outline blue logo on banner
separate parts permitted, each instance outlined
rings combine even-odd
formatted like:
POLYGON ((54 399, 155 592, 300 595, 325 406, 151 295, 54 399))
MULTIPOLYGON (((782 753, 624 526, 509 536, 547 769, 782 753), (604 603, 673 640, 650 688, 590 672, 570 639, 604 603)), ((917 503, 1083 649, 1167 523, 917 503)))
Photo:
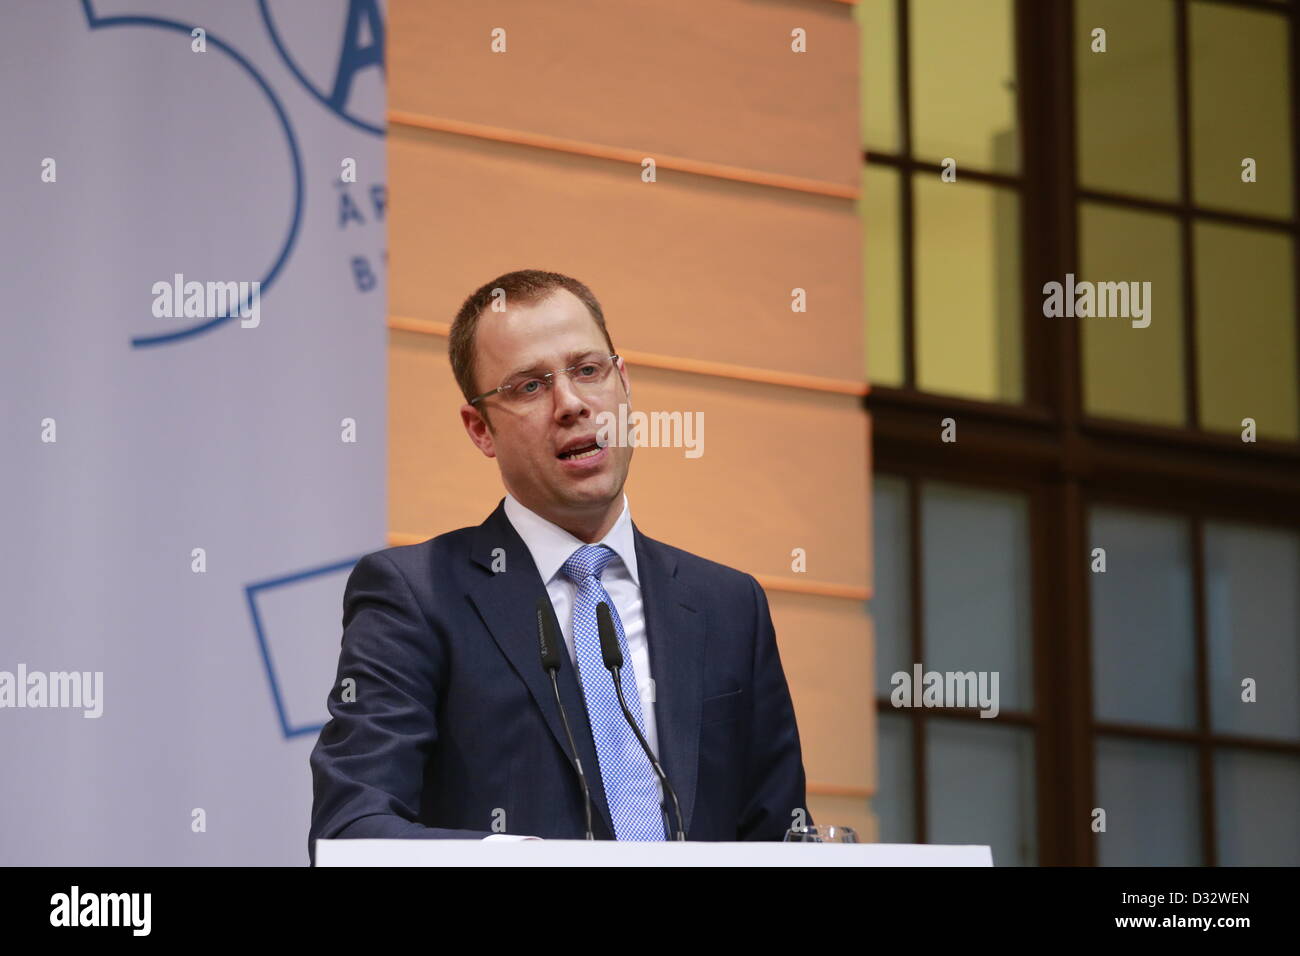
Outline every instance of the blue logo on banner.
MULTIPOLYGON (((228 56, 252 78, 271 104, 284 132, 292 162, 294 182, 293 210, 288 232, 275 261, 259 282, 260 294, 264 295, 271 288, 286 262, 299 232, 303 202, 303 170, 297 141, 285 110, 268 83, 246 57, 215 35, 207 33, 207 42, 228 56)), ((189 37, 192 29, 191 25, 152 16, 96 16, 91 0, 81 0, 90 30, 117 27, 142 27, 178 31, 189 37)), ((212 330, 238 316, 250 304, 245 299, 227 315, 209 318, 191 327, 163 334, 133 336, 131 342, 133 349, 175 343, 212 330)))
POLYGON ((377 0, 349 0, 340 51, 331 88, 327 93, 308 78, 290 54, 274 22, 267 0, 259 0, 260 10, 268 32, 277 50, 288 68, 311 95, 346 122, 373 134, 384 135, 385 125, 367 121, 349 112, 348 105, 354 80, 359 72, 375 66, 384 72, 384 21, 377 0))
MULTIPOLYGON (((291 722, 281 681, 273 663, 271 635, 267 632, 258 603, 259 596, 269 591, 291 587, 309 580, 349 572, 362 556, 357 557, 247 585, 245 591, 255 633, 273 700, 283 734, 287 738, 317 733, 323 728, 323 722, 295 726, 291 722)), ((296 657, 291 653, 285 653, 284 657, 292 661, 296 657)), ((284 635, 283 640, 289 640, 293 635, 284 635)))

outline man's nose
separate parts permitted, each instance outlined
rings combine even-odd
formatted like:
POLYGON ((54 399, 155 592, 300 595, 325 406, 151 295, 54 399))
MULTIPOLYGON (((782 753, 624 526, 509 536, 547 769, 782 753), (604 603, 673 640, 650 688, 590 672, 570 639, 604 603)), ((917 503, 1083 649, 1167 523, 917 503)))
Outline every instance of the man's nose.
POLYGON ((557 417, 578 416, 586 407, 586 401, 578 391, 572 379, 566 374, 559 374, 552 377, 552 389, 555 406, 555 413, 557 417))

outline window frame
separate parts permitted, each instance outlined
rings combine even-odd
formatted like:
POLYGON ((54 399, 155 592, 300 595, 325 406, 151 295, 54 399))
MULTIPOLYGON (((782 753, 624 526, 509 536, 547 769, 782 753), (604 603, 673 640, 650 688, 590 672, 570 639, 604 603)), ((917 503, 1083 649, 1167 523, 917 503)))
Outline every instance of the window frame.
MULTIPOLYGON (((899 109, 898 155, 864 151, 862 160, 900 171, 904 385, 900 387, 871 386, 864 400, 872 432, 873 470, 908 482, 912 651, 920 652, 919 482, 928 479, 1023 492, 1029 496, 1034 708, 1029 714, 1006 714, 1008 722, 1034 727, 1039 865, 1096 865, 1096 837, 1088 826, 1095 803, 1095 744, 1100 734, 1164 740, 1162 730, 1095 723, 1092 712, 1088 521, 1092 506, 1112 504, 1179 513, 1192 522, 1199 726, 1188 740, 1199 748, 1203 858, 1211 866, 1218 860, 1214 813, 1214 751, 1225 746, 1300 754, 1300 744, 1214 734, 1209 729, 1204 611, 1204 523, 1214 519, 1290 527, 1300 533, 1300 443, 1262 438, 1250 445, 1233 435, 1200 431, 1195 413, 1183 429, 1089 417, 1083 410, 1079 320, 1041 320, 1042 284, 1078 270, 1078 210, 1081 202, 1120 200, 1130 208, 1154 208, 1147 200, 1080 189, 1075 160, 1074 0, 1015 0, 1014 17, 1021 160, 1019 176, 962 169, 960 178, 1017 188, 1021 200, 1023 403, 1011 405, 919 392, 915 387, 915 230, 912 177, 942 169, 912 156, 908 0, 895 0, 899 109), (941 418, 957 420, 957 442, 940 443, 941 418)), ((1187 28, 1189 0, 1175 0, 1181 203, 1153 205, 1180 215, 1187 317, 1184 328, 1184 400, 1197 414, 1193 225, 1211 219, 1258 226, 1265 218, 1192 206, 1189 143, 1187 28)), ((1300 277, 1300 9, 1268 0, 1196 0, 1269 11, 1288 18, 1294 208, 1290 224, 1296 275, 1300 277)), ((927 835, 924 721, 970 718, 973 714, 929 713, 913 708, 913 800, 918 841, 927 835)), ((1296 368, 1300 379, 1300 286, 1296 281, 1296 368)), ((887 699, 877 699, 878 712, 895 712, 887 699)))

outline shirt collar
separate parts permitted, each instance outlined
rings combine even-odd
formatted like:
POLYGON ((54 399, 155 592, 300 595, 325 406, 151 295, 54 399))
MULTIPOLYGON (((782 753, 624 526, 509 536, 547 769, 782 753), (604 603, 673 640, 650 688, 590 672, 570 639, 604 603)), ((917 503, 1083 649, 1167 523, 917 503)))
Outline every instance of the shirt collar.
MULTIPOLYGON (((504 503, 504 509, 507 517, 529 550, 544 584, 549 584, 576 549, 587 544, 565 530, 527 508, 507 492, 504 503)), ((624 493, 622 513, 604 538, 595 544, 608 546, 622 562, 634 583, 639 587, 639 578, 629 504, 624 493)))

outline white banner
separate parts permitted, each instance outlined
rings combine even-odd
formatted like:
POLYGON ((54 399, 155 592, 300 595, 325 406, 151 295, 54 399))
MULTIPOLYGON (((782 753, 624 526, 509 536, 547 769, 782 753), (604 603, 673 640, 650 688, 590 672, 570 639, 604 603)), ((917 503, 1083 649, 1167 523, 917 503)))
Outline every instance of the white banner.
POLYGON ((0 170, 7 226, 0 241, 0 390, 4 399, 0 493, 0 865, 306 864, 311 791, 309 760, 338 660, 343 582, 358 556, 386 545, 386 437, 384 5, 374 0, 6 0, 0 38, 0 170))

